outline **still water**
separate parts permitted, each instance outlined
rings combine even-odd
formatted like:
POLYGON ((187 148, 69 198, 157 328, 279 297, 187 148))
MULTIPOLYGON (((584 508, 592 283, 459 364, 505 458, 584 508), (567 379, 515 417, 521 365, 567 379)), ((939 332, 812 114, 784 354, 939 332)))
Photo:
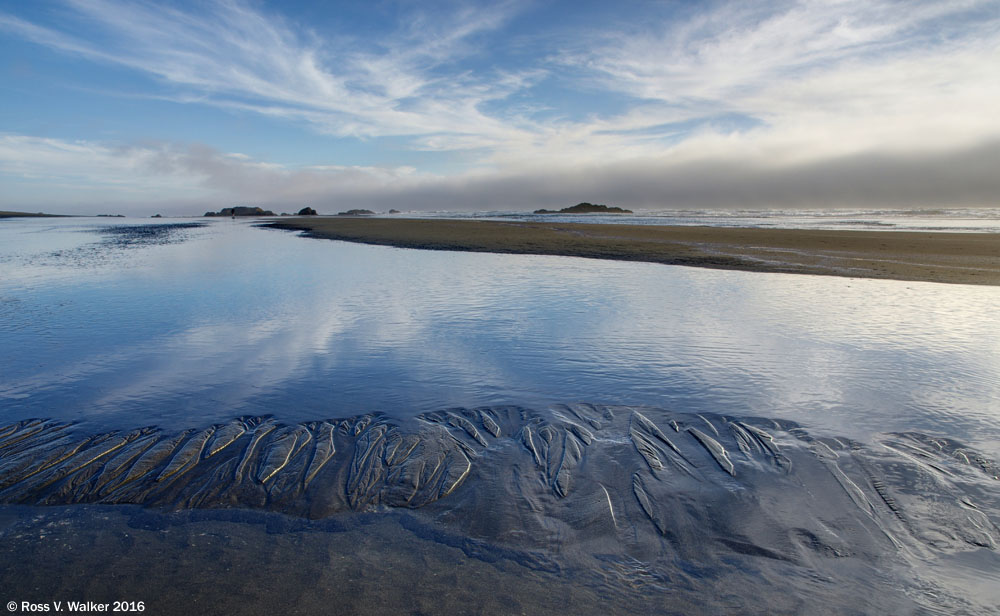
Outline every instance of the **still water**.
MULTIPOLYGON (((845 580, 843 592, 815 589, 816 580, 794 580, 787 601, 751 602, 755 580, 787 585, 788 570, 738 566, 759 577, 724 576, 727 555, 700 569, 684 551, 698 533, 664 528, 667 518, 704 526, 707 513, 667 512, 657 502, 658 458, 641 448, 636 424, 658 439, 654 422, 706 427, 688 430, 728 473, 739 478, 703 437, 733 424, 717 416, 766 418, 792 442, 806 429, 812 439, 854 440, 865 474, 880 463, 887 433, 917 433, 954 440, 943 449, 969 459, 964 447, 1000 459, 1000 288, 739 272, 556 257, 418 251, 301 238, 241 221, 193 223, 80 219, 14 219, 0 225, 0 426, 42 417, 86 435, 148 427, 175 432, 229 422, 240 416, 272 416, 287 425, 376 413, 387 422, 411 422, 450 408, 513 407, 542 410, 577 403, 608 409, 650 407, 643 416, 608 410, 590 425, 617 430, 580 458, 576 481, 589 476, 619 538, 629 508, 674 543, 668 565, 638 548, 589 550, 587 559, 560 554, 598 578, 557 573, 565 566, 518 569, 524 558, 487 557, 467 546, 472 538, 532 555, 551 544, 519 538, 507 518, 488 529, 456 518, 472 506, 472 487, 429 505, 435 522, 401 516, 384 495, 357 518, 342 513, 322 522, 273 522, 277 506, 251 520, 178 518, 129 506, 5 507, 0 512, 8 550, 0 555, 4 580, 19 585, 38 584, 37 576, 59 571, 60 550, 88 550, 90 581, 65 581, 45 592, 108 594, 96 579, 116 572, 175 608, 190 599, 170 576, 147 585, 131 571, 168 554, 204 573, 224 560, 232 569, 205 573, 198 591, 214 609, 234 609, 232 598, 254 592, 244 576, 237 591, 212 594, 212 583, 231 584, 255 560, 308 612, 318 596, 293 574, 306 568, 333 587, 350 577, 357 588, 395 588, 368 603, 354 599, 348 611, 556 611, 567 604, 544 589, 600 610, 643 610, 643 597, 677 594, 681 569, 687 594, 674 596, 677 612, 690 612, 706 592, 717 598, 702 608, 800 612, 811 593, 833 597, 830 610, 868 612, 855 584, 890 585, 920 609, 954 609, 953 597, 966 596, 972 614, 995 598, 993 521, 975 521, 988 536, 980 540, 956 526, 934 532, 986 548, 904 560, 910 587, 895 579, 874 556, 845 580), (422 567, 447 576, 439 588, 422 574, 428 593, 402 592, 391 582, 398 573, 422 567), (618 475, 595 461, 619 466, 629 433, 653 475, 618 475), (474 597, 472 587, 488 593, 492 580, 511 586, 510 609, 474 597), (372 550, 342 562, 333 557, 361 538, 372 550), (130 555, 129 574, 101 561, 101 554, 130 555), (35 567, 14 567, 14 550, 34 554, 35 567), (925 597, 943 594, 953 598, 937 606, 925 597)), ((538 523, 564 543, 595 542, 562 512, 538 523)), ((770 488, 756 479, 738 487, 722 474, 718 494, 766 494, 770 488)), ((525 483, 504 494, 479 491, 480 505, 509 497, 542 498, 525 483)), ((776 552, 722 538, 743 559, 776 552)), ((523 418, 490 411, 500 430, 519 430, 523 418)), ((60 505, 75 499, 50 495, 4 501, 60 505)), ((561 471, 554 472, 547 498, 566 497, 561 471)), ((798 531, 810 524, 767 509, 767 515, 798 531)), ((974 493, 995 502, 996 485, 976 479, 974 493)), ((812 480, 809 456, 796 459, 799 481, 812 480)), ((905 531, 925 539, 933 533, 909 519, 905 531)), ((833 475, 856 505, 860 498, 836 470, 833 475)), ((905 519, 872 479, 888 513, 905 519)), ((709 526, 720 537, 733 526, 714 519, 709 526)), ((905 442, 908 452, 929 441, 921 435, 905 442)), ((870 512, 881 534, 896 532, 870 512)), ((688 464, 696 454, 671 445, 688 464)), ((886 598, 885 609, 909 609, 886 598)), ((918 475, 900 473, 900 486, 918 475)))
POLYGON ((0 399, 6 420, 43 417, 88 421, 102 428, 132 427, 138 422, 184 425, 192 418, 221 422, 235 415, 275 413, 293 422, 377 411, 400 417, 448 407, 517 404, 534 407, 573 401, 664 406, 692 412, 717 412, 787 418, 842 435, 862 438, 876 431, 919 429, 939 431, 999 453, 998 400, 1000 396, 1000 290, 989 287, 748 273, 556 257, 419 251, 299 238, 286 232, 258 229, 242 221, 179 229, 151 240, 102 235, 93 220, 35 221, 25 219, 0 226, 0 399))

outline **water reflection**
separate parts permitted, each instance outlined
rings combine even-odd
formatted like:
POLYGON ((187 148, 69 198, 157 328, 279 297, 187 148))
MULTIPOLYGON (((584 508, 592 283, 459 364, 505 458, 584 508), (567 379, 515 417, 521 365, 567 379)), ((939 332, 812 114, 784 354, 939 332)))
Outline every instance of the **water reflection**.
POLYGON ((656 405, 685 411, 785 417, 829 433, 866 439, 874 432, 914 429, 940 432, 993 452, 1000 451, 996 401, 1000 397, 1000 319, 993 308, 1000 296, 994 288, 719 271, 553 257, 430 252, 309 240, 228 220, 178 231, 178 242, 124 248, 93 229, 122 222, 19 220, 0 226, 0 347, 0 410, 8 421, 34 416, 87 420, 99 427, 132 427, 138 423, 177 426, 227 420, 236 415, 275 413, 290 422, 379 410, 400 418, 451 406, 518 404, 537 408, 563 401, 656 405))

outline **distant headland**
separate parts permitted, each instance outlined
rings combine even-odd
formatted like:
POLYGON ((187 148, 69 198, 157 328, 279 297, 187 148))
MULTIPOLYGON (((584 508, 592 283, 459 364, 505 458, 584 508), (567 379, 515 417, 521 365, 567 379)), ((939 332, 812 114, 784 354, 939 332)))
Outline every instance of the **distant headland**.
POLYGON ((0 218, 29 217, 65 217, 65 215, 49 214, 39 212, 37 213, 20 212, 10 211, 0 211, 0 218))
POLYGON ((535 210, 533 214, 547 214, 568 213, 572 214, 589 213, 611 213, 616 214, 629 213, 634 213, 630 210, 601 204, 594 204, 583 202, 574 206, 568 207, 557 211, 544 209, 535 210))

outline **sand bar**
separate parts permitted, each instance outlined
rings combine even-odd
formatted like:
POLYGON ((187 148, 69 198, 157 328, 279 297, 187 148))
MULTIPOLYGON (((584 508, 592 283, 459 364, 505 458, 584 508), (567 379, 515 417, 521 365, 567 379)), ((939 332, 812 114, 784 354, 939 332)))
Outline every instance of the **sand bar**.
POLYGON ((270 227, 304 231, 308 236, 364 243, 422 249, 571 256, 750 271, 790 273, 969 284, 1000 285, 1000 234, 927 232, 775 229, 532 222, 381 218, 296 218, 267 223, 270 227))

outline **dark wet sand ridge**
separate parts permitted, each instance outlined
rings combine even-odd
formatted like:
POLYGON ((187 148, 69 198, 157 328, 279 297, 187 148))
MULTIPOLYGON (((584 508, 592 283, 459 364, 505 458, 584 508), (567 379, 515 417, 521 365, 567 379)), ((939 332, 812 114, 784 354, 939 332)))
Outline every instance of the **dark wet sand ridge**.
POLYGON ((269 227, 302 231, 311 237, 421 249, 571 256, 748 271, 792 273, 903 280, 996 285, 1000 284, 1000 235, 984 233, 940 233, 881 231, 848 231, 637 225, 418 219, 324 218, 295 218, 265 223, 269 227))

